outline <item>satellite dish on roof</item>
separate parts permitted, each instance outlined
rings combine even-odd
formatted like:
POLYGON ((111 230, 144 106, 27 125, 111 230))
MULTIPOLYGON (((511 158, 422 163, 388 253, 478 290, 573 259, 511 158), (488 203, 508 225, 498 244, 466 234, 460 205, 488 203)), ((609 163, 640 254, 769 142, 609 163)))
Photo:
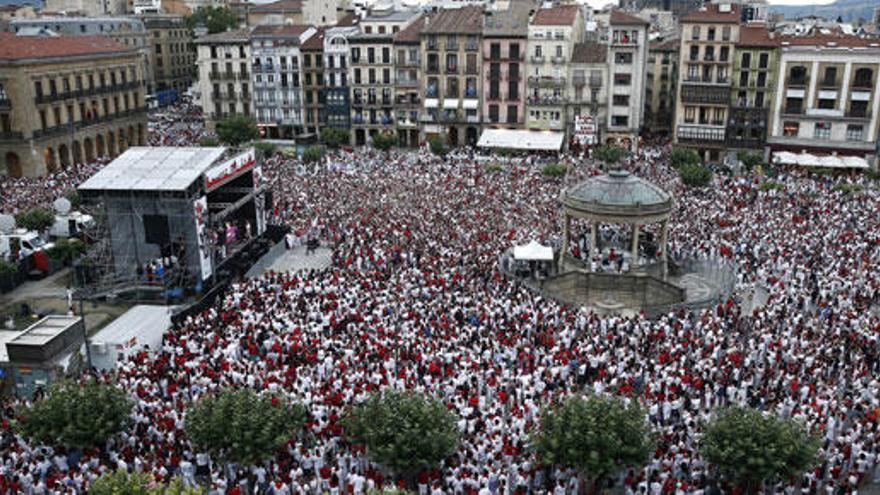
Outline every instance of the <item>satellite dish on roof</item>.
POLYGON ((53 206, 56 212, 60 215, 65 215, 69 213, 72 207, 71 203, 68 199, 64 198, 58 198, 53 202, 53 206))
POLYGON ((15 228, 16 224, 14 217, 10 215, 4 214, 0 216, 0 233, 4 234, 8 234, 13 232, 15 228))

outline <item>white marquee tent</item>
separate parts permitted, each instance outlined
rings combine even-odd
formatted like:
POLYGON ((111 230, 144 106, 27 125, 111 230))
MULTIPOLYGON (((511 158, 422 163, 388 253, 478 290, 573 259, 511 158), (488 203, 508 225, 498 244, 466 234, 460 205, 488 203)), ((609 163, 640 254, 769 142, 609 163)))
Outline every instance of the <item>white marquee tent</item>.
POLYGON ((482 133, 476 146, 483 148, 502 148, 522 150, 540 150, 559 151, 562 147, 564 139, 564 133, 560 132, 519 130, 499 129, 486 129, 482 133))
POLYGON ((852 156, 839 156, 835 155, 817 156, 806 153, 795 154, 790 152, 782 151, 773 153, 773 162, 778 164, 789 165, 796 165, 808 167, 839 168, 868 168, 868 163, 864 158, 852 156))
POLYGON ((514 259, 526 261, 551 261, 554 259, 552 247, 544 246, 533 240, 528 243, 528 244, 520 246, 515 246, 513 251, 514 259))

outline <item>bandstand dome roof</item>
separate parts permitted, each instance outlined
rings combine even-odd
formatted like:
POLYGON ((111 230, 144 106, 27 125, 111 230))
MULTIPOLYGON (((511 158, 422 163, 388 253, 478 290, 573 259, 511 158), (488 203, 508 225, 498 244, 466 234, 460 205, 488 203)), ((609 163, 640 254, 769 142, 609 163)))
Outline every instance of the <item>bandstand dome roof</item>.
POLYGON ((668 215, 672 207, 672 196, 657 185, 635 176, 624 170, 614 170, 607 174, 590 178, 563 191, 561 199, 564 206, 570 213, 611 217, 651 217, 668 215))

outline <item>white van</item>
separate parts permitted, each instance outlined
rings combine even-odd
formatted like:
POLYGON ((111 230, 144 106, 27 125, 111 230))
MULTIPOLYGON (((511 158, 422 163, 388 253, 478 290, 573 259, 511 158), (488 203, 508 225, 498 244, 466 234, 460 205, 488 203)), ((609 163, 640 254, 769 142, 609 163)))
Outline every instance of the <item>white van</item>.
POLYGON ((92 216, 75 211, 65 215, 55 215, 55 222, 49 230, 50 239, 65 238, 77 238, 82 237, 85 231, 93 227, 95 223, 92 216))
POLYGON ((19 229, 9 234, 0 234, 0 258, 15 262, 28 257, 35 252, 50 249, 55 244, 45 242, 37 233, 23 229, 19 229), (12 257, 15 253, 16 257, 12 257))

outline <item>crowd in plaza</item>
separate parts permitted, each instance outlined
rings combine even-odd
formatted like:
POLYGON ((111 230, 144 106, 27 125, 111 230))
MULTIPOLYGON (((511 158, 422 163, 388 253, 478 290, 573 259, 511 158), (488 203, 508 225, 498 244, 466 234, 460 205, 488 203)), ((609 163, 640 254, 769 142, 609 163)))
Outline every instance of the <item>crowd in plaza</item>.
MULTIPOLYGON (((700 494, 715 491, 710 470, 696 450, 701 424, 722 405, 741 404, 802 421, 822 439, 819 465, 799 479, 784 480, 771 489, 776 493, 853 493, 879 476, 880 323, 875 306, 880 295, 880 190, 863 176, 825 177, 788 169, 772 179, 780 188, 760 187, 767 178, 717 176, 709 189, 691 190, 682 185, 668 162, 669 146, 651 144, 623 164, 635 174, 662 185, 676 196, 669 239, 671 258, 723 259, 736 264, 740 296, 758 288, 770 295, 748 312, 732 296, 702 311, 674 310, 658 318, 595 315, 586 309, 561 306, 500 275, 498 253, 531 240, 557 246, 562 228, 557 206, 560 188, 601 172, 590 158, 563 156, 570 173, 563 179, 545 177, 539 168, 514 159, 491 172, 466 149, 438 158, 425 149, 415 152, 337 151, 312 168, 280 155, 266 160, 262 167, 275 192, 274 220, 289 225, 298 238, 316 238, 333 249, 331 268, 293 273, 270 273, 233 284, 213 306, 177 325, 165 335, 162 349, 134 354, 101 379, 114 382, 135 397, 134 425, 100 451, 67 452, 29 443, 7 428, 15 410, 5 409, 0 449, 0 493, 79 493, 102 471, 122 468, 209 486, 211 493, 356 494, 397 482, 343 440, 340 419, 347 406, 382 388, 410 389, 442 398, 458 418, 461 446, 443 465, 416 476, 419 494, 576 494, 582 486, 571 470, 541 468, 527 444, 542 406, 561 395, 588 392, 618 394, 644 403, 659 443, 648 464, 622 473, 615 483, 633 494, 700 494), (227 465, 193 448, 183 431, 185 407, 200 397, 225 386, 244 386, 285 396, 309 409, 308 441, 292 440, 273 460, 254 466, 227 465), (856 196, 834 186, 843 182, 859 183, 864 189, 856 196)), ((158 136, 150 142, 177 142, 175 138, 158 136)))

